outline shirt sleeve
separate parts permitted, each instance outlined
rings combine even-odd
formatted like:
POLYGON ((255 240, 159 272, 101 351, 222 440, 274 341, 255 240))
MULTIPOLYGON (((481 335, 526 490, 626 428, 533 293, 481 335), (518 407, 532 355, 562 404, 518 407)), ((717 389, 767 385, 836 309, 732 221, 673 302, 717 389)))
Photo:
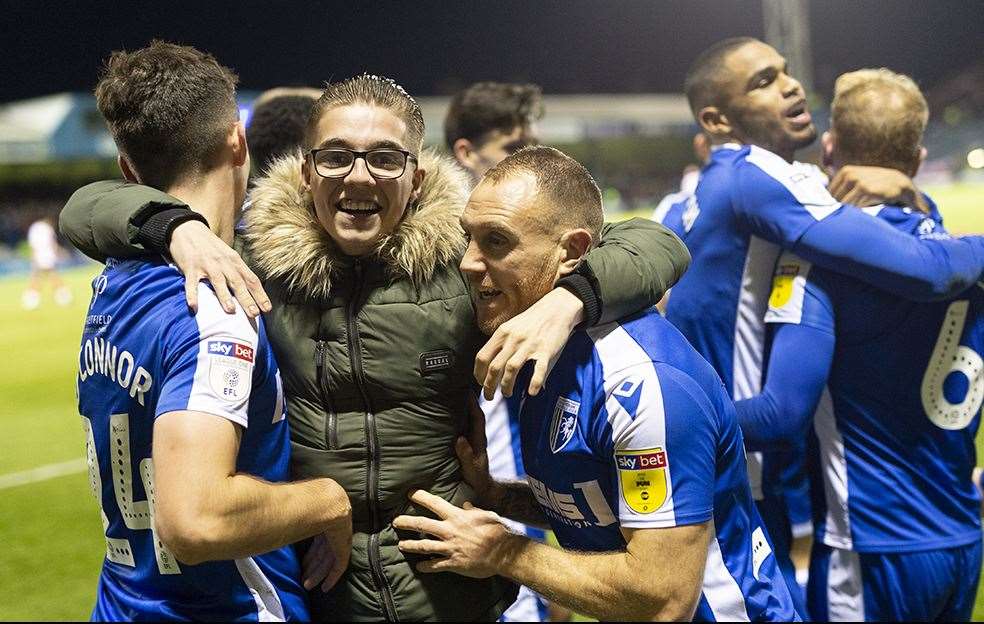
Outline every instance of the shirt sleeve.
POLYGON ((826 179, 811 169, 796 166, 767 151, 752 147, 744 162, 738 168, 737 183, 734 188, 733 203, 738 217, 755 235, 784 247, 791 247, 813 225, 841 209, 841 204, 829 194, 825 186, 826 179))
POLYGON ((833 335, 834 331, 834 309, 822 268, 815 270, 813 264, 788 251, 781 254, 775 269, 765 320, 766 324, 778 324, 783 323, 810 326, 833 335))
POLYGON ((739 168, 733 198, 737 217, 753 234, 793 251, 805 259, 834 271, 857 278, 874 286, 910 300, 935 300, 958 294, 979 280, 984 269, 984 237, 970 236, 954 239, 935 237, 922 238, 898 231, 886 222, 853 206, 841 205, 826 191, 824 177, 809 169, 786 162, 770 152, 753 147, 739 168))
POLYGON ((746 446, 750 451, 762 451, 794 449, 804 440, 823 390, 826 385, 833 357, 835 343, 833 334, 807 325, 781 324, 772 327, 773 337, 765 383, 761 393, 751 398, 735 402, 736 412, 746 446))
POLYGON ((211 414, 227 419, 243 427, 248 427, 248 410, 258 344, 258 328, 237 305, 235 314, 227 314, 221 307, 213 291, 206 284, 199 284, 199 309, 192 319, 196 326, 181 339, 172 330, 166 339, 164 354, 164 375, 156 416, 173 411, 193 411, 211 414))
POLYGON ((695 381, 676 368, 662 363, 647 362, 627 368, 605 379, 605 409, 612 427, 610 451, 616 474, 618 497, 618 517, 621 526, 627 528, 662 528, 706 522, 712 518, 716 455, 717 420, 710 404, 695 381))
POLYGON ((765 322, 769 324, 770 344, 765 383, 760 394, 735 403, 739 423, 748 449, 754 451, 786 449, 802 437, 810 422, 828 377, 835 347, 835 315, 829 287, 823 270, 814 271, 812 265, 790 252, 784 252, 777 262, 765 322))
MULTIPOLYGON (((559 284, 570 277, 583 276, 590 283, 597 296, 598 313, 592 321, 596 324, 605 324, 655 305, 672 286, 682 277, 690 262, 690 254, 683 242, 666 226, 644 219, 638 218, 616 223, 606 223, 602 229, 600 243, 586 254, 574 274, 560 279, 559 284)), ((589 321, 587 301, 584 316, 589 321)))

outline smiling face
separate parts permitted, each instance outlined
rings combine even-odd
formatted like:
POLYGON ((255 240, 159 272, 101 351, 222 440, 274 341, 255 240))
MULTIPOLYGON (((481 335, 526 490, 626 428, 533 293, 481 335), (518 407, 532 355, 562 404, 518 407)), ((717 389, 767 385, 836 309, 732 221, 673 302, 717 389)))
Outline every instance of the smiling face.
POLYGON ((550 291, 558 278, 565 254, 558 238, 538 219, 536 178, 532 173, 522 172, 498 182, 483 181, 473 192, 462 216, 461 223, 469 242, 460 267, 468 279, 476 311, 478 325, 483 333, 490 335, 504 322, 524 311, 550 291))
MULTIPOLYGON (((372 252, 383 237, 393 232, 402 219, 409 203, 417 198, 424 173, 411 158, 403 175, 396 179, 377 180, 371 176, 363 159, 356 159, 350 173, 343 178, 325 178, 316 173, 308 155, 303 166, 304 179, 312 194, 318 220, 346 256, 361 256, 372 252)), ((410 145, 406 123, 396 114, 387 108, 369 104, 355 103, 330 108, 323 113, 316 127, 314 148, 338 147, 361 151, 383 148, 414 151, 410 145)))
POLYGON ((756 40, 743 45, 728 54, 723 61, 728 74, 724 82, 724 112, 729 118, 733 136, 741 142, 757 145, 790 159, 795 151, 810 144, 816 139, 817 133, 808 109, 804 90, 796 79, 788 75, 786 60, 772 47, 756 40))

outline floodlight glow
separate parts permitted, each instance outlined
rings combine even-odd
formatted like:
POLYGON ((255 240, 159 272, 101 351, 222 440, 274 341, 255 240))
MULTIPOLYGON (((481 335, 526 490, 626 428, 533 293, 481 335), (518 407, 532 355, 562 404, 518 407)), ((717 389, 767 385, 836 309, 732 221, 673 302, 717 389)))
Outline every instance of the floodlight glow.
POLYGON ((974 169, 980 169, 984 168, 984 148, 977 148, 970 151, 967 155, 967 162, 969 166, 974 169))
POLYGON ((239 110, 239 119, 244 125, 248 125, 251 112, 250 108, 240 107, 239 110))

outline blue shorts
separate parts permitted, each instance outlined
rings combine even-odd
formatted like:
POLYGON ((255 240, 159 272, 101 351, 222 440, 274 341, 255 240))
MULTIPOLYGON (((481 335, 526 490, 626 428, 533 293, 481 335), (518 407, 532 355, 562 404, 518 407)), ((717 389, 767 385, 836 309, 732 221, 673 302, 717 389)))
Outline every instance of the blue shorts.
POLYGON ((814 542, 811 563, 807 602, 811 616, 818 621, 969 621, 973 611, 982 562, 982 543, 978 541, 969 545, 953 548, 907 553, 869 554, 838 549, 814 542))

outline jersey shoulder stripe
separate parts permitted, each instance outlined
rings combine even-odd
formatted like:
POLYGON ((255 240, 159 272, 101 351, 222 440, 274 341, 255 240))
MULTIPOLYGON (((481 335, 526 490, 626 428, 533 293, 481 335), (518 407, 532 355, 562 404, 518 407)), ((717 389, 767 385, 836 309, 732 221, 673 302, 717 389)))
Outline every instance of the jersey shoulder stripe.
POLYGON ((789 163, 775 153, 752 145, 744 161, 761 171, 787 191, 818 221, 823 219, 837 210, 842 205, 827 192, 825 176, 814 166, 799 162, 789 163))
POLYGON ((248 318, 243 310, 237 306, 233 314, 225 313, 214 292, 205 284, 198 284, 199 309, 194 318, 195 341, 178 347, 177 361, 172 361, 171 366, 174 370, 166 378, 157 414, 182 409, 206 413, 225 418, 243 427, 248 427, 248 408, 259 344, 259 326, 248 318))

